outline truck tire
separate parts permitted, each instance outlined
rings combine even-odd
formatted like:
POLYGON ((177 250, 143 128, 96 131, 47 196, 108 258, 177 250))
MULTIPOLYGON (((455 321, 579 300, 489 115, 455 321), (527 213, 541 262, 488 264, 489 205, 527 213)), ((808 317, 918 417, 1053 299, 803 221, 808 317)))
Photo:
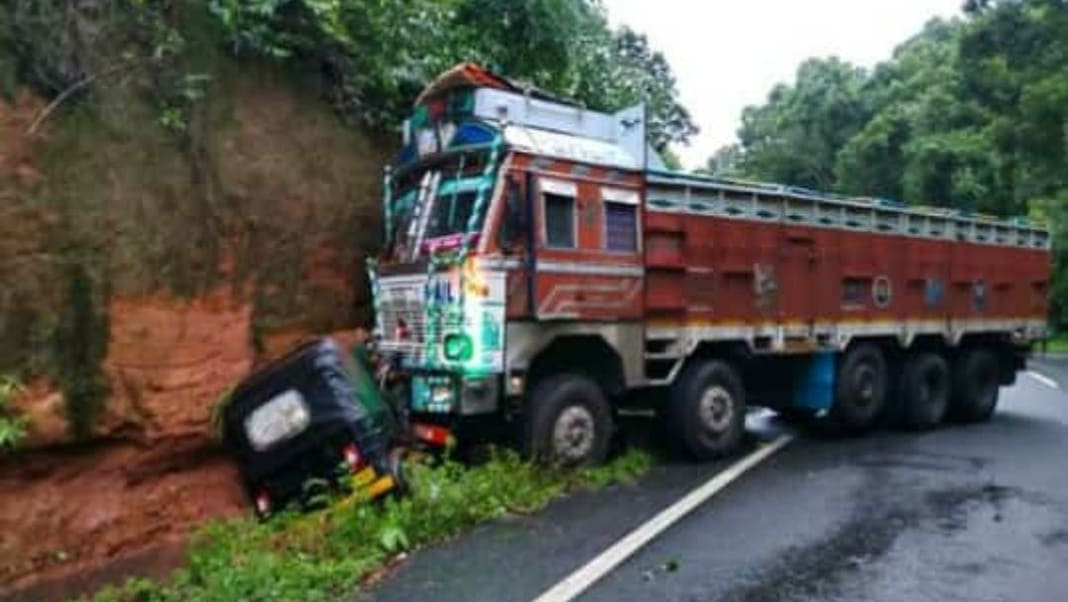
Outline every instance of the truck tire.
POLYGON ((670 440, 678 442, 686 453, 695 459, 704 461, 722 457, 736 450, 741 444, 744 433, 746 406, 744 386, 738 372, 728 363, 716 360, 703 360, 688 366, 678 378, 671 391, 666 410, 665 422, 670 440))
POLYGON ((934 428, 943 420, 949 408, 951 389, 951 378, 948 362, 938 353, 924 351, 913 354, 906 360, 902 379, 898 418, 899 425, 905 428, 916 430, 924 430, 934 428))
POLYGON ((522 448, 527 456, 538 462, 567 466, 597 465, 603 463, 608 453, 612 424, 611 410, 600 387, 591 379, 578 374, 562 374, 548 377, 536 384, 528 400, 524 417, 522 448))
POLYGON ((999 383, 1000 369, 997 355, 989 349, 971 349, 962 353, 955 363, 953 371, 953 393, 950 409, 951 417, 962 422, 980 422, 989 420, 995 412, 999 397, 1000 389, 999 383))
POLYGON ((858 433, 870 430, 879 419, 886 405, 888 389, 888 372, 886 359, 881 349, 873 344, 866 343, 855 346, 846 352, 839 365, 835 396, 835 400, 830 412, 830 417, 833 423, 849 432, 858 433))

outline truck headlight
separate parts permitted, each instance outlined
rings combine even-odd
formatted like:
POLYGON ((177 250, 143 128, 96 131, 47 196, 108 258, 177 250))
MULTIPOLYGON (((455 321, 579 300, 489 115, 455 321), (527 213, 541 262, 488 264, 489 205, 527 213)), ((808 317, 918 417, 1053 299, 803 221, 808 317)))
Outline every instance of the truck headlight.
POLYGON ((263 451, 283 441, 297 436, 308 427, 310 420, 310 413, 303 397, 297 390, 291 389, 276 396, 255 410, 244 421, 247 438, 255 451, 263 451))

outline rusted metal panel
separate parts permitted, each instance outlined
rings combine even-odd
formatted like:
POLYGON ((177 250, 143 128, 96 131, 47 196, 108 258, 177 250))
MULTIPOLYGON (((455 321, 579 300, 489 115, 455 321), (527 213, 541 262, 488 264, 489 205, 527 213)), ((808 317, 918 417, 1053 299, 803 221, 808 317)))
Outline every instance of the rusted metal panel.
POLYGON ((784 201, 727 187, 720 192, 659 184, 653 190, 645 190, 643 174, 518 154, 511 161, 514 174, 552 181, 575 192, 575 247, 563 249, 546 246, 544 205, 539 190, 534 191, 535 260, 523 257, 508 278, 508 315, 510 319, 581 320, 639 320, 650 326, 690 326, 735 337, 737 332, 781 330, 787 339, 831 333, 898 333, 943 330, 948 338, 954 322, 974 325, 986 320, 996 329, 1019 319, 1035 323, 1046 316, 1050 250, 1034 247, 1037 234, 1004 226, 983 227, 945 214, 917 215, 855 203, 829 208, 803 195, 784 201), (605 250, 604 188, 641 192, 640 245, 632 254, 605 250))
POLYGON ((966 320, 971 329, 989 321, 990 329, 1003 329, 1015 321, 1037 322, 1045 318, 1049 275, 1049 250, 1013 246, 1010 226, 992 226, 935 215, 911 221, 908 213, 847 202, 839 213, 808 203, 782 203, 778 211, 775 199, 725 195, 694 208, 691 190, 680 185, 676 190, 661 184, 651 196, 646 228, 648 320, 658 326, 714 326, 733 334, 735 326, 763 327, 771 323, 788 328, 787 333, 816 332, 818 324, 831 324, 846 332, 906 331, 910 321, 949 331, 951 322, 966 320))

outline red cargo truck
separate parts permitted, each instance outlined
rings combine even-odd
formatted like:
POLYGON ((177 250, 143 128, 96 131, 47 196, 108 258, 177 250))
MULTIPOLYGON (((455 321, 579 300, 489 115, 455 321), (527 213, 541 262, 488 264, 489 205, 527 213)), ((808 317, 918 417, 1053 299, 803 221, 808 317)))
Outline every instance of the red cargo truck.
POLYGON ((1000 386, 1012 383, 1033 343, 1045 336, 1050 274, 1050 235, 1024 219, 1006 220, 873 199, 848 198, 785 186, 732 180, 668 171, 646 143, 644 111, 639 107, 611 114, 593 112, 467 64, 444 74, 424 91, 405 127, 404 148, 387 170, 385 186, 385 251, 371 266, 380 348, 392 361, 417 433, 439 441, 448 432, 500 420, 515 426, 524 448, 533 455, 567 463, 597 462, 604 457, 616 407, 641 401, 653 405, 674 440, 697 459, 721 456, 740 443, 747 405, 765 405, 789 417, 822 416, 848 430, 863 431, 886 419, 911 428, 932 428, 948 420, 984 421, 993 415, 1000 386))

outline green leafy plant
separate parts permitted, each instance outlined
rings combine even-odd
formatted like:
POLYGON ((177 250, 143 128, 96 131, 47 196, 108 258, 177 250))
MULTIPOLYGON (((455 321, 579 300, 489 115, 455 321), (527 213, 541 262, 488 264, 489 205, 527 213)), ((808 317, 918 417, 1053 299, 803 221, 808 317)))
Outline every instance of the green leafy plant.
POLYGON ((208 6, 237 53, 319 65, 329 74, 328 97, 343 115, 374 129, 391 128, 409 113, 411 101, 428 82, 444 70, 462 61, 475 61, 533 85, 567 96, 600 110, 617 110, 644 101, 650 113, 649 125, 655 147, 688 140, 698 130, 679 100, 675 79, 665 58, 650 47, 645 36, 625 28, 612 31, 600 3, 593 0, 382 0, 290 0, 208 0, 208 6))
POLYGON ((138 579, 98 592, 93 602, 258 600, 262 602, 336 600, 352 596, 358 588, 361 577, 383 566, 393 556, 442 541, 474 525, 512 513, 531 513, 571 490, 596 488, 632 481, 651 467, 652 459, 643 451, 631 450, 602 467, 572 471, 538 467, 522 460, 512 451, 495 451, 484 464, 469 468, 449 460, 431 464, 416 463, 409 468, 411 492, 403 497, 392 497, 375 504, 347 503, 345 499, 322 511, 310 514, 285 513, 264 524, 248 519, 231 520, 209 524, 193 537, 186 566, 161 583, 138 579))
POLYGON ((0 451, 8 451, 16 449, 26 436, 26 428, 29 420, 23 416, 15 416, 11 407, 14 396, 23 390, 21 383, 12 375, 0 376, 0 451))
POLYGON ((1049 340, 1045 348, 1046 351, 1057 353, 1068 353, 1068 333, 1054 334, 1049 340))

